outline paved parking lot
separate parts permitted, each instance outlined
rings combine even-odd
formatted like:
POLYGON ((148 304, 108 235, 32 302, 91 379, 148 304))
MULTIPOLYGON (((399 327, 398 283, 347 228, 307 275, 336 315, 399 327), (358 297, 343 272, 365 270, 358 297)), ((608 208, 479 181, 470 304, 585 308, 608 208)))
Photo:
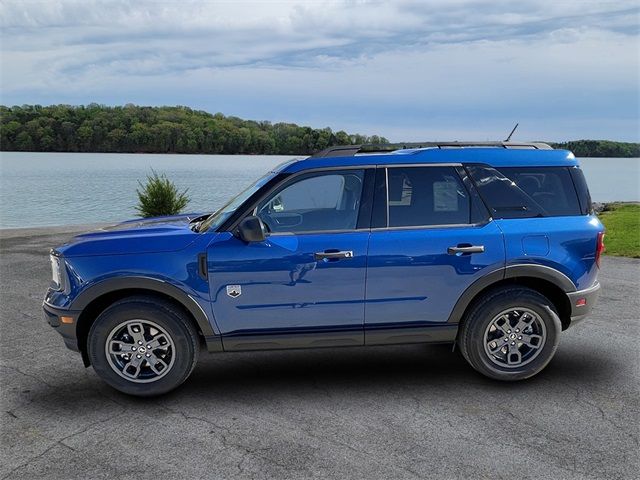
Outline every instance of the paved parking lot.
POLYGON ((603 292, 592 319, 564 333, 556 357, 542 374, 524 383, 506 384, 485 379, 468 367, 462 357, 445 346, 409 346, 205 355, 184 387, 164 397, 144 400, 127 397, 105 386, 90 369, 83 369, 79 356, 65 349, 60 337, 41 320, 41 299, 50 277, 47 250, 69 236, 64 231, 42 229, 18 232, 1 231, 0 385, 1 389, 0 479, 35 478, 172 478, 507 478, 636 478, 639 470, 640 390, 640 261, 605 257, 601 277, 603 292))

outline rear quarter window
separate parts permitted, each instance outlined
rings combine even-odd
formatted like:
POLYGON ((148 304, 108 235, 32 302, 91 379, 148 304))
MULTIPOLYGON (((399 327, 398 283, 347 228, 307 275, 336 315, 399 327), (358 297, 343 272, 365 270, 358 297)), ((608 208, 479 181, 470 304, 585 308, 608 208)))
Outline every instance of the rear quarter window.
POLYGON ((504 175, 511 180, 538 205, 542 207, 545 216, 557 216, 580 215, 582 212, 575 187, 568 168, 562 167, 509 167, 497 169, 504 175))
POLYGON ((570 173, 576 189, 582 213, 586 215, 593 213, 592 201, 584 175, 581 169, 577 167, 573 167, 568 169, 570 173))
POLYGON ((580 215, 585 213, 578 195, 574 181, 568 167, 504 167, 497 169, 480 165, 471 165, 467 168, 477 187, 481 196, 490 209, 494 218, 523 218, 580 215))

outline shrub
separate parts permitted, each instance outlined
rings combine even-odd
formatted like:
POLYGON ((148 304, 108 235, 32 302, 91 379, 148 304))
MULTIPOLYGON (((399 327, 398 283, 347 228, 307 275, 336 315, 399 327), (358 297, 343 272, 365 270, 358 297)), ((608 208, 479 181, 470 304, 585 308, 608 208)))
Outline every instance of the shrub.
POLYGON ((147 180, 145 184, 138 181, 140 188, 136 190, 139 201, 136 209, 142 217, 149 217, 179 214, 186 206, 190 200, 186 188, 183 192, 179 192, 176 186, 167 178, 165 174, 159 174, 152 170, 152 174, 147 176, 147 180))

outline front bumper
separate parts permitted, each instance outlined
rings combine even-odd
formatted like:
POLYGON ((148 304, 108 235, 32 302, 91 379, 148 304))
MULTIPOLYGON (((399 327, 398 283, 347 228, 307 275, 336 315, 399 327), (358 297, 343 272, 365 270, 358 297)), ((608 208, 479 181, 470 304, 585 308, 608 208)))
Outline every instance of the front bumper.
POLYGON ((596 282, 593 286, 587 289, 569 293, 567 293, 571 306, 571 318, 570 327, 585 319, 591 312, 597 301, 598 296, 600 292, 601 286, 599 282, 596 282))
POLYGON ((56 330, 62 337, 67 347, 68 348, 79 353, 76 330, 77 320, 79 316, 80 312, 58 309, 44 302, 43 307, 44 317, 48 324, 56 330), (62 317, 65 317, 65 321, 70 323, 63 322, 62 317))

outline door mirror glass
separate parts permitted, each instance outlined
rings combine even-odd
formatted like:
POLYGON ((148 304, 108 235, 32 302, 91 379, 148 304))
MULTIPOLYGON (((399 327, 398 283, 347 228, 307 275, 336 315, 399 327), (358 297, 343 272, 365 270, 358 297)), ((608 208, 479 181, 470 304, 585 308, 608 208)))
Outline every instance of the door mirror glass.
POLYGON ((240 239, 246 242, 261 242, 265 240, 266 236, 266 229, 264 223, 257 216, 248 216, 241 221, 238 228, 238 235, 240 239))

